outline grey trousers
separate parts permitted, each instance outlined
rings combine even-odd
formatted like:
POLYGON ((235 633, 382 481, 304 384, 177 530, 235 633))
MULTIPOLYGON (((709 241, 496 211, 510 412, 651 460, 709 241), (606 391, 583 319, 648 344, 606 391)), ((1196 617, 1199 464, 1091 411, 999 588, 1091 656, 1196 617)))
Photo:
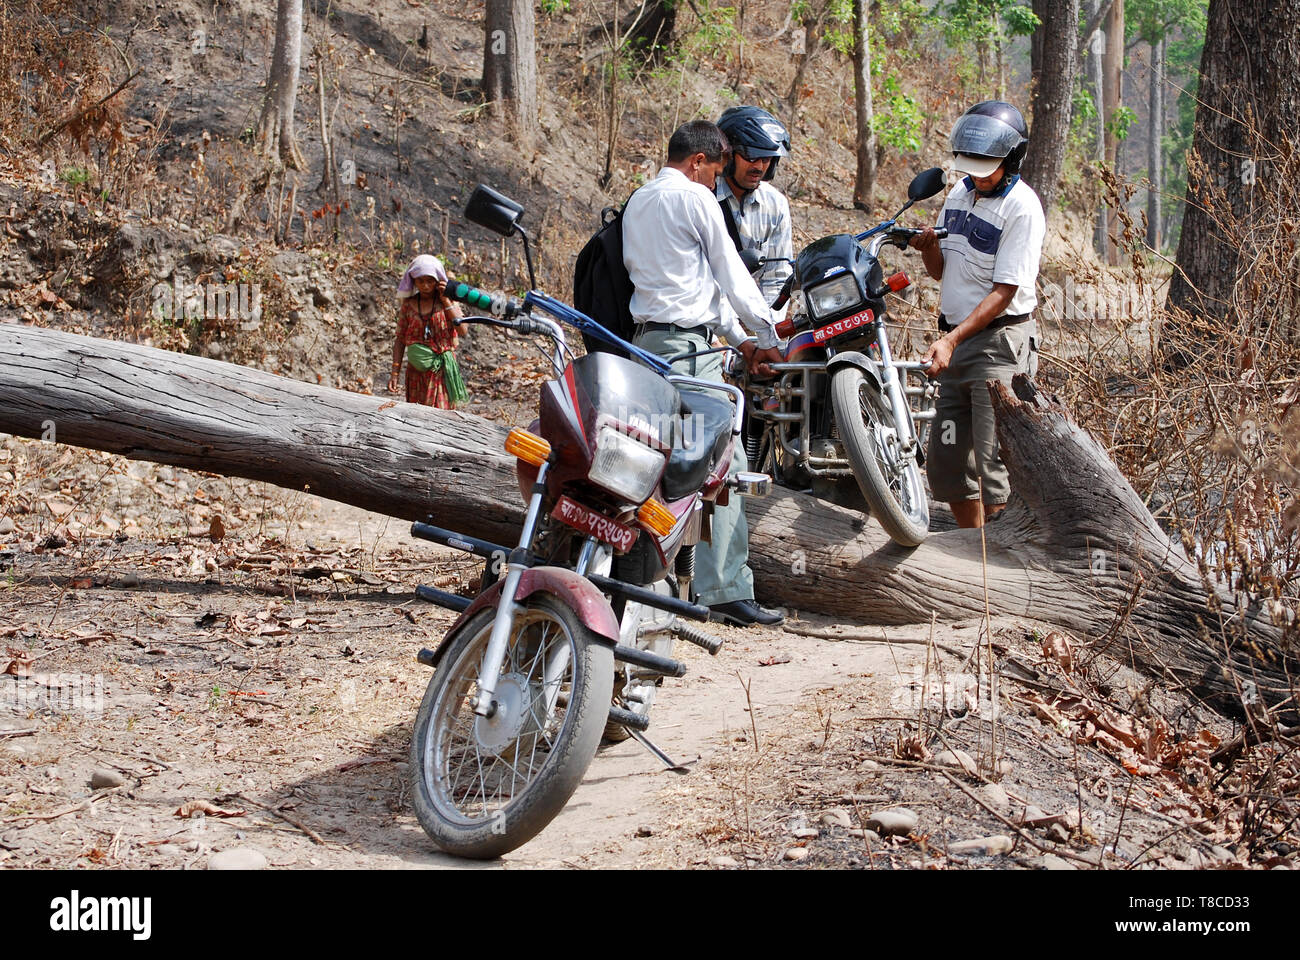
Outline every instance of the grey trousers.
MULTIPOLYGON (((700 543, 696 548, 695 571, 695 587, 698 603, 709 606, 754 597, 753 576, 748 564, 748 531, 742 498, 733 494, 727 506, 714 508, 711 524, 711 543, 700 543)), ((664 358, 710 348, 711 344, 704 332, 650 330, 638 335, 634 341, 635 345, 664 358)), ((723 382, 723 353, 682 360, 672 365, 674 373, 719 383, 723 382)), ((747 460, 739 437, 733 448, 730 473, 747 470, 747 460)))

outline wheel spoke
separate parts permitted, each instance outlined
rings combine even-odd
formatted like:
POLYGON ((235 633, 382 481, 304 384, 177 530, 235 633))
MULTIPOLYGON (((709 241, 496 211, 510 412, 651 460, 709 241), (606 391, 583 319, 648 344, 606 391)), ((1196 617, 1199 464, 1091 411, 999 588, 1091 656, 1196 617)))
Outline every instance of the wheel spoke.
POLYGON ((431 698, 415 728, 424 741, 416 756, 419 791, 425 805, 416 804, 422 826, 447 850, 444 831, 461 834, 468 849, 499 850, 501 842, 521 842, 538 829, 537 812, 560 790, 571 792, 594 747, 603 719, 589 712, 592 695, 607 705, 613 662, 603 648, 596 659, 578 616, 550 598, 527 602, 513 627, 495 692, 498 708, 492 717, 478 717, 468 704, 477 690, 480 669, 490 634, 490 618, 476 620, 473 635, 455 642, 431 683, 431 698), (503 837, 498 837, 497 820, 507 808, 512 812, 503 837), (577 754, 565 743, 572 736, 583 748, 577 754), (593 676, 607 686, 592 689, 593 676))

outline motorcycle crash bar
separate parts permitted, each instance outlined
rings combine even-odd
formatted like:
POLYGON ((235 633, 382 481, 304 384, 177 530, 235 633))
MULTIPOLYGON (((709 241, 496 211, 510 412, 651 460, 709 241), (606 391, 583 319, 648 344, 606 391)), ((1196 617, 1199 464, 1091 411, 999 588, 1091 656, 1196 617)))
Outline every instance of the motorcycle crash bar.
POLYGON ((417 598, 460 613, 469 607, 472 602, 470 598, 451 593, 426 585, 417 585, 415 592, 417 598))
POLYGON ((510 556, 511 548, 418 521, 412 524, 411 532, 412 536, 441 544, 488 559, 500 558, 503 562, 510 556))
POLYGON ((602 592, 621 596, 626 599, 702 622, 710 620, 711 611, 707 607, 655 592, 652 590, 594 573, 588 573, 587 578, 602 592))

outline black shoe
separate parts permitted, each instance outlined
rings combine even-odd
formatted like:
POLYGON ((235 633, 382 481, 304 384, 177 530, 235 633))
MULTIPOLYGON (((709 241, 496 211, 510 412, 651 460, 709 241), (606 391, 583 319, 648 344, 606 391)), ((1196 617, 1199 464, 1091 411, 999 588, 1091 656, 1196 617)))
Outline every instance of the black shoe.
POLYGON ((777 625, 783 622, 784 618, 780 613, 760 606, 753 599, 744 599, 709 606, 716 619, 738 626, 750 626, 757 624, 768 626, 777 625))

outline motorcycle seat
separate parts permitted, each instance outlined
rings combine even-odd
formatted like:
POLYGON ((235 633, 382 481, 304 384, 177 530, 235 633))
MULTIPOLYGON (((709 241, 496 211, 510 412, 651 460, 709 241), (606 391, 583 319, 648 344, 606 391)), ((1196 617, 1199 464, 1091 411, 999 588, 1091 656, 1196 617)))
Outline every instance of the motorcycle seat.
POLYGON ((690 495, 702 487, 710 472, 725 452, 731 433, 734 408, 730 401, 721 397, 693 391, 683 391, 681 395, 682 441, 674 447, 662 480, 663 494, 669 502, 690 495))

